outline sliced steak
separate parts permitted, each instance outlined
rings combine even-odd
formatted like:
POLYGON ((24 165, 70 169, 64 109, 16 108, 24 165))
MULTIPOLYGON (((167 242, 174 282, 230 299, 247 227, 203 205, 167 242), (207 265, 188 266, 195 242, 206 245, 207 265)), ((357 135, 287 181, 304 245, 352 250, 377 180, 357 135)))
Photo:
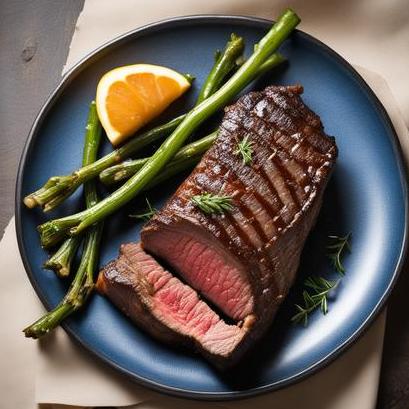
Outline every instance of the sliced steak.
POLYGON ((304 243, 318 215, 324 191, 337 155, 335 140, 325 134, 319 117, 306 107, 300 97, 302 86, 268 87, 263 91, 248 94, 226 109, 217 140, 204 156, 198 165, 161 210, 145 226, 141 233, 142 245, 132 244, 122 246, 119 258, 106 266, 100 274, 96 287, 148 332, 164 341, 192 345, 219 368, 225 368, 237 362, 248 349, 269 327, 279 306, 293 283, 304 243), (228 195, 232 198, 232 209, 221 214, 206 214, 193 204, 192 196, 204 193, 228 195), (237 151, 238 143, 245 138, 251 143, 252 161, 246 165, 237 151), (228 325, 198 296, 197 291, 235 321, 238 325, 228 325), (171 266, 189 286, 167 272, 147 252, 171 266))
POLYGON ((257 317, 253 330, 256 338, 262 334, 270 324, 278 308, 293 282, 306 237, 314 224, 320 208, 324 191, 337 155, 335 140, 325 134, 319 117, 307 108, 300 97, 302 86, 272 87, 259 92, 248 93, 226 109, 217 140, 194 170, 160 211, 145 225, 141 235, 143 249, 171 265, 185 281, 232 318, 239 321, 251 315, 257 317), (233 209, 223 214, 206 214, 192 203, 192 196, 205 193, 231 195, 233 209), (252 145, 252 161, 246 166, 237 150, 238 145, 246 136, 252 145))
POLYGON ((234 325, 228 325, 204 302, 200 300, 195 290, 185 284, 165 270, 149 255, 143 251, 139 243, 130 243, 121 246, 120 255, 117 259, 111 262, 100 272, 97 283, 97 289, 103 294, 107 295, 113 303, 134 321, 152 335, 160 340, 173 344, 192 345, 216 366, 225 367, 231 363, 237 349, 241 349, 246 332, 251 324, 250 319, 241 327, 234 325))

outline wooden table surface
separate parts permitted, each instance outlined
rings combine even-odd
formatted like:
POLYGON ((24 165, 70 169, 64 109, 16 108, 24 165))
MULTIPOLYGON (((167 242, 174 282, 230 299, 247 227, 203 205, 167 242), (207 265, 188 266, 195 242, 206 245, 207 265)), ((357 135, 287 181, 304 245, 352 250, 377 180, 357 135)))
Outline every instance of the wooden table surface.
MULTIPOLYGON (((14 193, 16 173, 21 152, 33 120, 49 94, 60 80, 62 68, 65 62, 75 23, 83 5, 83 0, 66 0, 62 1, 48 0, 15 0, 3 3, 0 18, 0 94, 2 98, 0 109, 0 131, 2 146, 0 150, 0 228, 2 232, 14 212, 14 193)), ((409 409, 409 315, 406 310, 409 305, 408 301, 409 277, 405 268, 389 302, 384 354, 378 401, 378 409, 409 409)))

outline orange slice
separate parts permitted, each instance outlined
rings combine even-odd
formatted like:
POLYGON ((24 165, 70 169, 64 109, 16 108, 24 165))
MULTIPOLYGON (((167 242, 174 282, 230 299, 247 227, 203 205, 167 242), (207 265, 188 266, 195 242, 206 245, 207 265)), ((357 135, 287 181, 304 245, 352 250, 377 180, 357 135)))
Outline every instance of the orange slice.
POLYGON ((190 86, 189 81, 180 73, 165 67, 146 64, 137 64, 113 69, 104 75, 98 83, 96 95, 96 105, 99 118, 109 139, 114 146, 120 144, 128 137, 166 109, 172 102, 183 94, 190 86))

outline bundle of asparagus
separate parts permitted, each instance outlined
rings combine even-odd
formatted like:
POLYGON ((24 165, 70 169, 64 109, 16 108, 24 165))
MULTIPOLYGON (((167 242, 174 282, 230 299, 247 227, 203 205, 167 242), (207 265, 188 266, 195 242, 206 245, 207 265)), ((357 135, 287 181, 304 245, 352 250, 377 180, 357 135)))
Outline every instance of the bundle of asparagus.
MULTIPOLYGON (((44 211, 49 211, 54 209, 72 194, 80 186, 87 181, 92 179, 99 175, 103 170, 120 162, 128 158, 147 146, 164 138, 176 129, 186 116, 186 114, 177 117, 165 124, 156 127, 140 135, 134 136, 131 140, 94 163, 86 165, 75 171, 71 175, 51 177, 42 187, 24 198, 25 205, 30 208, 41 206, 44 211)), ((199 104, 215 92, 230 73, 237 69, 244 49, 244 42, 242 38, 232 34, 230 39, 226 45, 223 53, 217 53, 214 65, 207 78, 199 94, 196 105, 199 104)), ((93 126, 94 124, 88 123, 87 126, 93 126)), ((98 117, 94 120, 98 121, 98 117)))
MULTIPOLYGON (((97 267, 99 248, 99 244, 102 236, 103 222, 100 222, 91 227, 87 232, 84 239, 82 258, 75 276, 67 293, 61 302, 52 310, 28 327, 23 330, 26 337, 39 338, 58 326, 62 320, 80 308, 86 301, 93 289, 94 285, 94 273, 97 267)), ((101 138, 101 126, 98 121, 95 102, 92 102, 89 111, 88 124, 94 124, 91 126, 87 126, 84 144, 83 159, 83 165, 86 166, 95 162, 101 138)), ((96 189, 96 185, 94 181, 87 181, 84 186, 85 203, 87 208, 91 208, 97 204, 99 200, 96 189)), ((65 254, 65 259, 69 261, 64 270, 64 275, 69 274, 69 264, 73 257, 77 245, 72 245, 69 238, 63 245, 60 250, 60 257, 65 254)), ((60 275, 62 268, 59 267, 60 275)))
POLYGON ((80 185, 84 184, 86 209, 78 213, 62 218, 46 222, 38 227, 42 246, 48 248, 65 239, 58 251, 45 263, 45 267, 55 270, 58 275, 67 277, 71 268, 71 264, 80 242, 82 233, 86 230, 81 261, 68 293, 57 307, 35 323, 24 330, 26 336, 38 338, 57 326, 63 319, 83 305, 93 287, 93 276, 97 263, 97 256, 103 220, 126 204, 139 193, 196 164, 202 155, 211 145, 217 136, 217 132, 184 146, 188 138, 204 121, 230 101, 253 80, 285 60, 276 50, 298 24, 300 19, 293 11, 288 9, 284 13, 255 47, 252 55, 245 62, 243 58, 244 43, 243 39, 233 34, 222 53, 217 53, 214 65, 207 78, 199 94, 195 107, 189 112, 133 138, 124 145, 96 161, 97 147, 100 140, 101 129, 94 104, 91 104, 85 140, 83 166, 69 175, 51 177, 44 186, 24 199, 24 203, 29 207, 41 206, 45 212, 51 210, 60 204, 76 190, 80 185), (98 202, 93 179, 98 176, 103 183, 110 184, 128 179, 123 185, 103 200, 98 202), (151 157, 120 163, 150 144, 164 138, 168 137, 151 157))

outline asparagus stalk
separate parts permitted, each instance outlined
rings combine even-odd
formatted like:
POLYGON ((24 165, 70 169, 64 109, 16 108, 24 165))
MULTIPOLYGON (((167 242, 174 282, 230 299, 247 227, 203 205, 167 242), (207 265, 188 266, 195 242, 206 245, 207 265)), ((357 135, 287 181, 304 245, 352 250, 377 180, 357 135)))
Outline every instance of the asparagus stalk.
MULTIPOLYGON (((65 277, 70 274, 71 264, 81 240, 78 236, 74 237, 70 237, 66 239, 54 255, 51 256, 44 264, 44 268, 53 270, 61 277, 65 277)), ((95 102, 93 100, 90 106, 86 127, 86 135, 87 147, 84 151, 82 165, 85 166, 95 162, 97 150, 101 137, 102 128, 99 122, 96 109, 95 102)))
POLYGON ((175 118, 167 123, 154 128, 135 137, 125 144, 93 163, 82 167, 75 171, 71 175, 61 176, 55 176, 50 178, 43 187, 24 198, 24 204, 31 209, 37 206, 42 206, 44 211, 48 211, 52 210, 69 197, 82 184, 94 178, 104 169, 122 161, 147 146, 169 135, 178 126, 185 116, 185 114, 175 118))
POLYGON ((267 59, 266 59, 264 63, 260 65, 260 66, 257 71, 255 78, 261 76, 265 74, 272 69, 286 61, 285 57, 283 56, 279 53, 276 53, 272 55, 267 59))
POLYGON ((54 309, 47 313, 33 324, 23 330, 25 336, 36 339, 48 333, 59 325, 64 319, 83 306, 93 289, 94 285, 94 281, 93 277, 97 264, 99 245, 102 232, 102 223, 98 223, 97 227, 92 227, 86 235, 85 239, 84 250, 81 261, 72 283, 67 293, 63 299, 54 309))
POLYGON ((47 222, 38 227, 42 245, 46 247, 55 244, 66 232, 71 235, 78 235, 93 224, 102 220, 130 201, 150 183, 181 147, 192 132, 196 130, 199 125, 228 102, 257 76, 259 68, 276 50, 298 24, 300 19, 292 10, 287 9, 265 36, 261 39, 252 55, 218 91, 191 110, 180 124, 136 174, 109 196, 91 208, 73 215, 47 222))
MULTIPOLYGON (((182 122, 186 115, 182 115, 164 124, 156 127, 148 131, 134 137, 128 142, 121 147, 93 163, 74 171, 71 175, 51 177, 44 186, 24 198, 25 205, 30 208, 41 206, 44 211, 49 211, 54 209, 65 200, 82 184, 95 177, 105 169, 118 163, 128 158, 145 147, 168 136, 182 122)), ((196 105, 204 99, 208 97, 218 89, 225 79, 227 75, 231 73, 236 66, 236 62, 243 52, 244 46, 244 42, 242 38, 232 34, 231 38, 228 42, 223 52, 216 61, 200 92, 196 105)))
MULTIPOLYGON (((162 181, 168 179, 170 167, 173 169, 172 176, 178 173, 177 169, 181 171, 185 170, 196 164, 202 155, 209 148, 216 138, 216 133, 214 133, 183 147, 179 150, 171 161, 157 177, 162 181), (182 162, 179 167, 175 162, 179 160, 182 162), (195 158, 189 161, 189 155, 195 158)), ((147 162, 149 158, 135 159, 137 160, 126 161, 108 168, 101 172, 99 175, 100 181, 106 185, 112 185, 121 181, 128 179, 141 169, 143 165, 147 162)), ((278 53, 272 56, 261 65, 257 75, 262 75, 279 64, 286 60, 278 53)), ((155 180, 156 184, 160 183, 155 180)))
MULTIPOLYGON (((169 176, 170 169, 178 169, 181 171, 188 169, 190 164, 195 163, 212 144, 217 136, 217 132, 213 132, 212 134, 184 146, 176 153, 171 162, 166 165, 163 170, 158 176, 159 178, 162 174, 169 176)), ((111 185, 119 182, 128 179, 140 170, 149 159, 148 158, 135 159, 137 160, 127 161, 111 167, 103 171, 99 176, 100 180, 106 185, 111 185)))
MULTIPOLYGON (((84 249, 79 267, 67 293, 61 302, 52 310, 28 327, 23 330, 25 336, 37 339, 48 333, 55 328, 68 316, 83 306, 93 289, 94 285, 94 274, 97 264, 99 249, 99 245, 102 235, 103 223, 98 223, 90 228, 87 232, 84 242, 84 249)), ((94 120, 96 113, 95 101, 91 103, 87 129, 84 143, 83 164, 86 165, 95 161, 101 137, 101 128, 99 122, 94 120)), ((87 181, 84 186, 84 195, 87 208, 91 208, 98 203, 98 198, 95 183, 92 181, 87 181)))
POLYGON ((71 269, 71 265, 77 250, 82 239, 78 236, 74 236, 66 239, 54 255, 53 255, 45 262, 43 267, 47 269, 52 270, 60 277, 65 277, 69 276, 71 269))
POLYGON ((233 72, 240 64, 240 58, 244 50, 244 40, 232 32, 230 40, 227 44, 223 53, 216 52, 214 65, 209 74, 199 94, 196 105, 198 105, 218 90, 227 76, 233 72))

